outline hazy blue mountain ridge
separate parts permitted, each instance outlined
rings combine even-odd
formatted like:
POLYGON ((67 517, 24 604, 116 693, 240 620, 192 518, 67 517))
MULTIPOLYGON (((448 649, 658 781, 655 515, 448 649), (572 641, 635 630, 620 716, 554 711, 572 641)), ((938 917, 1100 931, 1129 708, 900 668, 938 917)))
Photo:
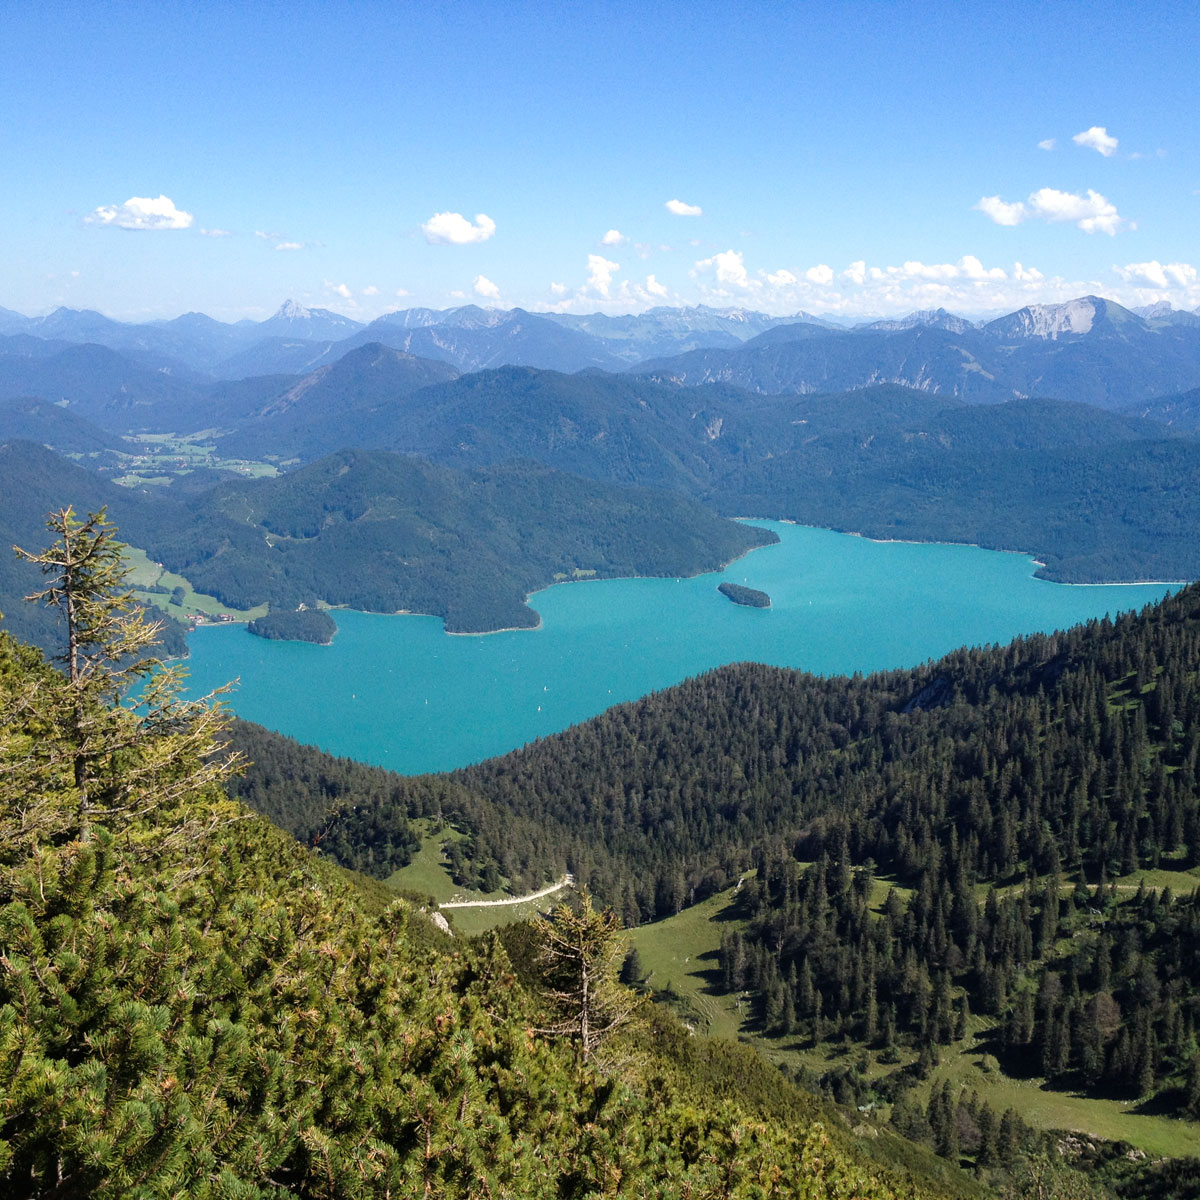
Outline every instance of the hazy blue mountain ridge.
POLYGON ((0 440, 22 439, 53 447, 61 453, 91 454, 106 451, 126 450, 127 445, 122 439, 69 409, 37 397, 16 397, 0 401, 0 440))
POLYGON ((698 368, 706 379, 730 379, 759 390, 814 391, 893 381, 984 399, 1034 394, 1053 388, 1062 398, 1114 404, 1141 378, 1133 400, 1198 385, 1196 340, 1200 339, 1200 317, 1157 304, 1138 314, 1098 297, 1082 297, 1065 304, 1034 306, 979 325, 943 310, 928 310, 848 328, 804 313, 782 318, 740 309, 657 308, 635 315, 532 313, 467 305, 442 311, 420 308, 387 313, 367 326, 336 313, 288 301, 266 321, 219 322, 198 313, 142 324, 119 322, 94 312, 62 308, 37 319, 0 309, 0 334, 100 344, 181 377, 191 372, 229 379, 259 374, 302 373, 328 363, 363 344, 379 342, 418 356, 444 360, 465 371, 505 365, 526 365, 571 372, 592 367, 616 371, 641 364, 657 373, 669 359, 674 373, 693 383, 698 368), (855 350, 813 347, 815 358, 797 362, 725 362, 724 355, 784 342, 848 337, 855 350), (1100 341, 1122 340, 1139 363, 1121 372, 1108 390, 1097 390, 1098 377, 1115 366, 1108 355, 1098 373, 1086 365, 1100 341), (958 351, 967 363, 960 371, 935 343, 901 342, 881 356, 877 336, 903 337, 940 330, 963 339, 958 351), (1056 366, 1053 361, 1072 338, 1086 345, 1056 366), (675 362, 682 353, 715 353, 710 360, 675 362), (990 377, 991 389, 967 377, 979 371, 990 377), (1002 352, 998 343, 1016 345, 1018 353, 1002 352))
POLYGON ((348 441, 363 447, 387 445, 388 438, 377 433, 378 426, 405 419, 405 399, 421 388, 458 378, 458 371, 448 363, 413 356, 372 342, 301 378, 279 377, 280 387, 248 418, 244 414, 236 421, 242 428, 220 440, 223 451, 231 456, 315 459, 348 441))
POLYGON ((895 330, 872 327, 841 333, 821 332, 809 325, 776 327, 733 350, 700 350, 643 364, 633 369, 640 374, 689 386, 714 380, 765 393, 850 390, 886 381, 979 403, 994 403, 1036 395, 1079 401, 1110 409, 1200 385, 1200 329, 1177 323, 1152 323, 1110 301, 1086 297, 1062 305, 1029 307, 979 327, 943 328, 924 322, 895 330))
POLYGON ((1186 392, 1128 406, 1126 411, 1131 415, 1142 417, 1162 424, 1180 432, 1200 432, 1200 388, 1195 388, 1186 392))

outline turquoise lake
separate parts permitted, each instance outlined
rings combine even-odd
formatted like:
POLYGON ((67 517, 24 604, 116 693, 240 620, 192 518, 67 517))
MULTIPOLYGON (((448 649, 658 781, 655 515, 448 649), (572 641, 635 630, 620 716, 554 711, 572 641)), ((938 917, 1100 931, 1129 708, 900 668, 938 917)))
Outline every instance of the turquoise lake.
POLYGON ((334 753, 408 773, 448 769, 500 754, 630 700, 725 663, 749 660, 831 674, 913 665, 959 646, 1005 642, 1022 633, 1048 631, 1156 601, 1171 589, 1167 585, 1065 586, 1034 579, 1035 562, 1027 556, 953 545, 882 543, 823 530, 770 522, 753 522, 776 530, 782 543, 754 551, 721 572, 685 579, 606 580, 560 584, 535 594, 530 602, 543 618, 541 629, 476 636, 448 636, 439 618, 336 611, 338 632, 332 646, 267 641, 250 635, 243 626, 205 627, 190 635, 189 692, 195 696, 237 678, 230 702, 237 714, 334 753), (736 606, 716 591, 723 579, 761 589, 773 598, 769 611, 736 606))

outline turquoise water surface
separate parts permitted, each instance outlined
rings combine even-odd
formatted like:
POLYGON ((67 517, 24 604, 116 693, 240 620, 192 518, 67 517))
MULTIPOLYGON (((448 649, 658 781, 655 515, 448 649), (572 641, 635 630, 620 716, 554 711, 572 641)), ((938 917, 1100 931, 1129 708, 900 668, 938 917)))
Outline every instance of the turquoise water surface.
POLYGON ((542 615, 543 628, 478 636, 448 636, 439 618, 336 611, 338 633, 332 646, 266 641, 237 626, 203 628, 190 636, 190 695, 238 679, 230 702, 237 714, 332 752, 409 773, 448 769, 490 757, 721 664, 749 659, 828 675, 912 665, 960 646, 1010 641, 1017 634, 1052 630, 1161 599, 1168 585, 1066 586, 1036 580, 1030 557, 962 546, 873 542, 857 537, 774 522, 753 522, 777 530, 781 544, 757 550, 721 572, 691 578, 593 581, 557 585, 534 595, 529 603, 542 615), (736 606, 715 590, 723 579, 764 590, 773 598, 769 611, 736 606))

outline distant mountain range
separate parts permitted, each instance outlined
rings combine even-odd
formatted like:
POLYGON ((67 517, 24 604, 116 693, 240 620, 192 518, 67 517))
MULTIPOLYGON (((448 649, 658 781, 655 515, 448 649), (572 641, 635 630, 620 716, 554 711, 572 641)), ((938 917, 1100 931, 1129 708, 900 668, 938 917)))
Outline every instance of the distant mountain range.
MULTIPOLYGON (((153 362, 147 342, 128 352, 64 339, 73 318, 61 309, 30 333, 28 319, 2 312, 0 343, 0 439, 27 439, 100 465, 116 463, 126 434, 203 432, 219 459, 253 459, 300 467, 348 449, 415 456, 456 472, 491 472, 521 459, 601 486, 657 487, 722 514, 782 518, 887 537, 963 541, 1038 553, 1052 578, 1077 581, 1200 576, 1200 325, 1157 306, 1140 315, 1099 297, 1084 297, 1064 305, 1032 306, 978 326, 940 310, 847 330, 809 319, 788 322, 733 310, 656 310, 637 318, 573 318, 466 307, 446 312, 412 309, 360 327, 333 313, 287 305, 268 323, 279 336, 254 340, 263 325, 223 326, 195 313, 158 326, 121 326, 95 314, 76 314, 88 333, 153 329, 206 341, 215 354, 248 337, 241 355, 266 361, 296 347, 316 368, 222 380, 153 362), (691 339, 722 343, 614 371, 647 347, 691 339), (579 370, 538 367, 548 359, 579 370)), ((275 585, 263 592, 250 565, 266 537, 211 506, 224 477, 207 468, 181 476, 139 508, 127 492, 112 499, 166 556, 168 541, 151 509, 181 504, 206 515, 207 531, 178 562, 193 574, 217 555, 199 551, 218 530, 232 548, 248 537, 242 581, 280 603, 313 594, 332 599, 298 549, 270 558, 275 585)))
POLYGON ((93 344, 114 351, 136 366, 194 385, 266 375, 309 373, 365 345, 378 344, 470 372, 508 364, 571 372, 590 369, 649 372, 687 385, 719 379, 765 393, 827 391, 895 382, 973 401, 998 401, 1038 394, 1112 407, 1200 386, 1200 315, 1158 304, 1135 312, 1092 295, 1063 304, 1031 306, 983 324, 937 309, 848 328, 802 312, 783 319, 744 309, 657 308, 635 315, 537 313, 466 306, 440 311, 420 307, 386 314, 368 325, 324 309, 287 302, 268 320, 220 323, 198 312, 146 324, 125 324, 91 311, 61 309, 34 319, 0 308, 0 394, 14 395, 15 376, 31 373, 18 359, 47 360, 72 345, 93 344))
MULTIPOLYGON (((93 311, 60 308, 44 317, 30 318, 0 307, 0 335, 68 344, 93 343, 121 353, 140 364, 178 375, 202 374, 212 379, 239 379, 254 375, 303 373, 332 362, 360 346, 375 342, 413 354, 446 362, 464 371, 503 365, 528 365, 571 372, 592 367, 616 371, 652 356, 683 352, 701 346, 733 347, 774 326, 808 317, 777 318, 741 309, 654 309, 636 316, 620 317, 543 314, 465 306, 442 311, 420 308, 386 314, 368 325, 324 309, 308 308, 289 300, 268 320, 222 323, 200 313, 188 313, 169 321, 134 324, 120 323, 93 311)), ((26 342, 25 353, 36 353, 26 342)))
POLYGON ((839 333, 803 323, 778 326, 733 349, 701 349, 643 364, 635 370, 654 379, 688 386, 717 381, 764 393, 800 393, 847 390, 888 382, 974 403, 997 403, 1036 395, 1078 401, 1105 408, 1119 407, 1200 386, 1200 324, 1138 315, 1110 301, 1090 296, 1059 305, 1030 306, 977 327, 938 310, 897 322, 882 322, 839 333))

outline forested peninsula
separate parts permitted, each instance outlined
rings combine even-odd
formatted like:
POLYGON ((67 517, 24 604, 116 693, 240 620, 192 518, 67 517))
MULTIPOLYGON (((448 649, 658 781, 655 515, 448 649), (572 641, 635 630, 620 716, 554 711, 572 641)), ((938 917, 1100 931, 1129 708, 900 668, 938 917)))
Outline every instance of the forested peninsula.
MULTIPOLYGON (((119 487, 40 446, 15 440, 0 446, 0 543, 35 546, 43 534, 44 514, 63 499, 84 513, 105 509, 127 540, 223 606, 243 611, 268 603, 276 613, 327 605, 384 613, 413 612, 443 617, 447 631, 468 633, 537 626, 538 615, 526 602, 528 595, 561 579, 691 575, 718 569, 748 551, 778 541, 773 532, 716 516, 695 501, 653 489, 586 480, 527 460, 464 472, 391 452, 346 450, 276 478, 226 481, 182 502, 161 490, 153 494, 119 487)), ((21 602, 38 581, 30 566, 0 555, 0 611, 11 613, 25 637, 49 650, 59 649, 62 633, 52 620, 21 602)), ((172 655, 184 652, 182 627, 173 623, 172 655)))
POLYGON ((323 610, 307 608, 295 611, 271 611, 265 616, 248 621, 247 628, 251 634, 270 640, 290 640, 305 641, 320 645, 331 644, 338 628, 333 618, 323 610))

